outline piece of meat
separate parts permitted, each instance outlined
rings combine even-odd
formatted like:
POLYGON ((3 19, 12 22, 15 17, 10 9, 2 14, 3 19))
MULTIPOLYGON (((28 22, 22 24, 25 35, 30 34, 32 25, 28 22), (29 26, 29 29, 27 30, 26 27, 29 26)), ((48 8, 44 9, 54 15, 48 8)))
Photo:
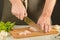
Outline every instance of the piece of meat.
POLYGON ((25 36, 32 33, 31 32, 31 31, 26 30, 24 31, 19 33, 19 35, 25 35, 25 36))

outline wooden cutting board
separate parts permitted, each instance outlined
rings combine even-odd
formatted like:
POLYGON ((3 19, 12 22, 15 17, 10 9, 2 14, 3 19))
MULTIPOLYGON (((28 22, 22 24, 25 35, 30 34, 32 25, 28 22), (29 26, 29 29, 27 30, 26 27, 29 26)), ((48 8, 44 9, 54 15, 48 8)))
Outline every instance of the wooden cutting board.
POLYGON ((11 31, 10 32, 11 35, 15 38, 23 38, 30 37, 41 36, 54 34, 57 34, 59 32, 57 30, 53 28, 50 32, 44 33, 46 32, 34 32, 30 30, 29 29, 29 27, 25 28, 20 28, 14 29, 11 31), (19 35, 19 33, 24 31, 27 30, 28 30, 31 31, 31 34, 23 35, 19 35))

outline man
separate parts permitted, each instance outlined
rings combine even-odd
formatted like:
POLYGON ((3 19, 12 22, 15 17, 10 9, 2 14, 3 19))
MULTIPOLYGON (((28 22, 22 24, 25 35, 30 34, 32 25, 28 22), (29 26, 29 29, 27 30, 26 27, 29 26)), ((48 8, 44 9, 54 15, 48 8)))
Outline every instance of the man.
POLYGON ((12 5, 11 11, 13 15, 15 15, 18 19, 23 20, 24 18, 24 17, 28 16, 38 24, 42 29, 43 30, 46 32, 50 32, 51 28, 51 16, 54 6, 56 2, 56 0, 28 0, 28 4, 27 8, 28 7, 26 12, 26 9, 23 2, 21 1, 23 0, 10 0, 10 1, 12 5), (42 12, 42 10, 43 10, 43 11, 42 12))

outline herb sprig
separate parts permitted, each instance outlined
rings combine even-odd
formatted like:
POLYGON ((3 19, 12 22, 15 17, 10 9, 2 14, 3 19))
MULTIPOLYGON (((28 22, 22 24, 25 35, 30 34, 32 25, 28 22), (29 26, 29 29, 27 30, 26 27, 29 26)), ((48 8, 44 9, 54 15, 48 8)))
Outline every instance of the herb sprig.
POLYGON ((6 22, 0 21, 0 31, 4 30, 8 32, 11 30, 12 30, 13 26, 14 28, 15 22, 12 23, 8 21, 9 22, 4 23, 6 22))

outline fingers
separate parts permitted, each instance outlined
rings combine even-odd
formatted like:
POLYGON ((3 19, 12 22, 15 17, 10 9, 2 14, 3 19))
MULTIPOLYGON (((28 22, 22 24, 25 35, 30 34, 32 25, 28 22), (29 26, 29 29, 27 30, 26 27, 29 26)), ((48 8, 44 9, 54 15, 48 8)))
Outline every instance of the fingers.
POLYGON ((42 23, 41 26, 42 30, 44 30, 44 25, 42 23))
POLYGON ((24 13, 20 14, 19 15, 19 19, 22 20, 23 20, 24 16, 24 13))
POLYGON ((48 32, 49 28, 49 27, 46 23, 44 26, 44 32, 48 32))
POLYGON ((19 19, 22 20, 26 17, 27 17, 27 13, 25 11, 23 14, 22 12, 19 16, 19 19))
MULTIPOLYGON (((18 19, 23 20, 25 16, 26 17, 27 16, 27 12, 25 11, 21 12, 14 10, 11 10, 12 14, 18 18, 18 19)), ((11 8, 13 9, 13 7, 11 8)))
POLYGON ((52 28, 50 24, 48 27, 48 32, 50 32, 52 28))
POLYGON ((42 24, 38 24, 43 31, 44 29, 44 25, 42 24))
POLYGON ((43 24, 45 23, 41 23, 39 20, 37 23, 43 31, 44 29, 44 25, 43 24))
POLYGON ((38 24, 44 32, 50 32, 51 30, 51 25, 49 24, 44 23, 42 24, 38 24))
POLYGON ((44 27, 42 27, 44 30, 44 32, 50 32, 51 30, 51 26, 47 24, 44 24, 44 27))
POLYGON ((16 13, 14 14, 18 19, 23 20, 25 16, 26 18, 27 14, 28 13, 16 13))
POLYGON ((27 17, 27 12, 25 12, 24 15, 24 17, 27 17))

